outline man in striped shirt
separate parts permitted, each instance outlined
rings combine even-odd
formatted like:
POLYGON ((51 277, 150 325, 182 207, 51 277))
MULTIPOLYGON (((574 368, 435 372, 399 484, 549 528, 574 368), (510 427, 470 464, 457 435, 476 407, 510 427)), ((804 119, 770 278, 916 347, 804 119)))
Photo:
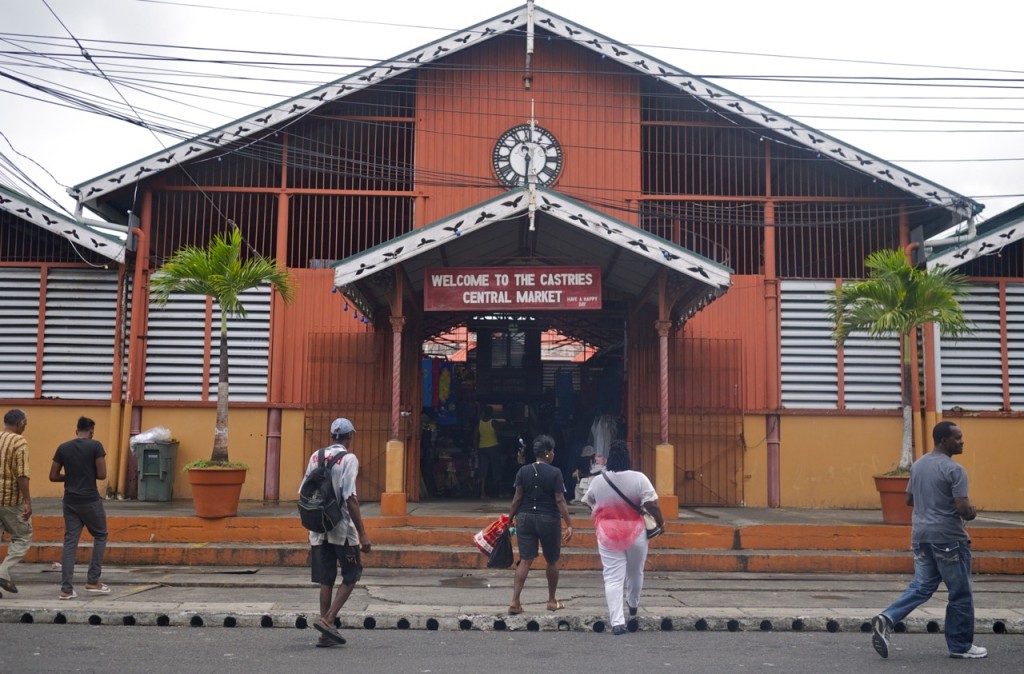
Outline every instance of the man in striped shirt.
POLYGON ((31 516, 32 512, 29 488, 29 471, 28 444, 23 434, 27 424, 27 415, 21 409, 11 409, 4 415, 4 429, 0 434, 0 535, 4 530, 11 536, 7 556, 0 565, 0 588, 13 593, 18 593, 17 585, 11 580, 10 571, 25 555, 30 545, 32 536, 31 516))

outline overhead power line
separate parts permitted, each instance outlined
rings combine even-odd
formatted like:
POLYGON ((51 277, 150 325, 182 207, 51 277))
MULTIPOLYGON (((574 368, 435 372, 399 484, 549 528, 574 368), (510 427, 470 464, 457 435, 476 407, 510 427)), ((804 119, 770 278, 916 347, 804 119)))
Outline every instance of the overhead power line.
MULTIPOLYGON (((154 98, 154 104, 187 101, 186 114, 221 115, 211 105, 236 105, 246 110, 241 115, 222 117, 226 122, 246 116, 260 106, 248 107, 236 94, 267 98, 267 92, 238 87, 237 82, 255 82, 292 87, 316 87, 338 76, 337 70, 352 71, 382 61, 378 59, 267 52, 110 41, 79 40, 71 34, 71 41, 79 47, 78 53, 50 48, 69 44, 67 38, 0 33, 0 41, 41 46, 41 51, 0 51, 0 74, 38 94, 34 96, 20 94, 40 101, 42 96, 52 96, 53 103, 131 123, 176 140, 191 138, 212 127, 208 123, 157 110, 150 106, 129 103, 121 89, 154 98), (85 88, 72 88, 52 80, 46 81, 10 74, 11 69, 45 69, 61 77, 98 77, 85 69, 93 66, 118 94, 120 102, 88 92, 85 88), (331 71, 324 81, 274 76, 296 70, 315 69, 302 74, 320 73, 322 68, 331 71), (138 47, 176 51, 181 53, 169 54, 132 50, 138 47), (215 69, 219 72, 191 72, 187 68, 215 69), (195 86, 194 78, 201 78, 209 84, 195 86), (108 45, 118 45, 119 49, 109 49, 108 45)), ((807 84, 853 87, 868 84, 891 86, 966 86, 990 89, 1014 84, 1016 88, 1024 88, 1024 79, 1004 77, 916 77, 899 79, 869 76, 786 76, 735 74, 716 78, 754 81, 781 77, 807 84)), ((826 119, 873 124, 879 122, 938 125, 943 128, 925 129, 842 128, 820 129, 827 132, 951 133, 990 134, 1019 133, 1020 129, 1011 128, 953 129, 950 125, 976 125, 985 127, 1012 126, 1023 124, 1019 119, 940 119, 800 114, 794 117, 801 120, 826 119)), ((388 167, 373 161, 347 160, 339 174, 374 175, 389 169, 408 176, 413 170, 429 184, 452 184, 480 186, 480 178, 407 165, 388 167)), ((492 87, 470 94, 465 100, 507 101, 511 104, 522 104, 521 98, 492 87)), ((274 161, 255 140, 231 151, 240 156, 265 161, 274 161)), ((728 117, 715 110, 715 115, 736 128, 756 134, 765 134, 764 126, 746 123, 739 114, 728 117)), ((319 147, 312 141, 309 151, 299 155, 299 161, 320 161, 331 156, 332 147, 319 147)), ((962 109, 1013 115, 1019 109, 1011 108, 919 106, 940 111, 962 109)), ((1022 161, 1011 157, 999 158, 992 157, 975 160, 959 159, 910 159, 903 162, 991 162, 1022 161)), ((309 115, 288 122, 289 133, 300 134, 299 121, 318 118, 318 111, 311 111, 309 115)), ((606 96, 600 105, 609 110, 626 107, 625 101, 606 96)), ((710 158, 750 158, 742 153, 723 151, 700 156, 710 158)), ((863 61, 848 61, 855 63, 943 69, 948 67, 863 61)), ((418 132, 468 137, 457 129, 437 129, 418 132)), ((955 70, 1015 74, 1019 71, 956 67, 955 70)), ((561 123, 575 123, 583 120, 566 114, 546 118, 561 123)), ((817 105, 838 105, 843 96, 822 96, 817 105)), ((451 69, 444 64, 424 64, 421 72, 451 69)), ((374 88, 381 93, 401 93, 387 82, 374 88)), ((780 58, 831 61, 836 59, 756 54, 780 58)), ((910 100, 951 100, 943 97, 914 95, 910 100)), ((230 10, 210 5, 191 5, 187 3, 159 2, 167 4, 230 10)), ((1021 100, 1014 96, 988 96, 983 100, 1021 100)), ((548 71, 551 76, 579 74, 568 71, 548 71)), ((367 22, 418 28, 431 27, 379 22, 367 22)), ((271 93, 275 103, 290 96, 271 93)), ((814 161, 814 154, 789 161, 814 161)), ((481 68, 477 71, 501 74, 502 70, 481 68)), ((643 73, 627 73, 627 77, 644 78, 643 73)), ((431 113, 430 106, 420 106, 418 110, 431 113)), ((748 54, 743 52, 706 51, 716 53, 748 54)), ((874 100, 901 100, 886 96, 874 100)), ((582 88, 577 93, 584 95, 591 93, 582 88)), ((794 101, 813 98, 793 96, 794 101)), ((508 118, 507 114, 493 113, 497 117, 508 118)), ((806 153, 806 148, 790 145, 806 153)), ((976 100, 973 96, 958 100, 976 100)))

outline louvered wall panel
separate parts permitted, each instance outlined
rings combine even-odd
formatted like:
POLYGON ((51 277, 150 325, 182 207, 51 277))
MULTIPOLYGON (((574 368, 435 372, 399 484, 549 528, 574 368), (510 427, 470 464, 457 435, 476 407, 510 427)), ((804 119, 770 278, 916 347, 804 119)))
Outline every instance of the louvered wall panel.
POLYGON ((960 302, 968 319, 974 323, 974 334, 956 341, 943 338, 941 342, 941 392, 943 409, 1000 410, 1003 406, 999 287, 994 284, 972 284, 968 296, 960 302))
MULTIPOLYGON (((229 396, 232 401, 246 401, 263 402, 267 400, 271 295, 269 286, 247 291, 240 296, 248 316, 244 318, 228 317, 229 349, 229 396)), ((221 312, 215 304, 212 317, 213 334, 210 371, 209 400, 216 400, 220 361, 219 330, 221 312)))
POLYGON ((836 286, 832 281, 782 281, 781 286, 781 391, 783 408, 835 409, 838 404, 837 350, 830 336, 830 326, 825 309, 826 291, 836 286))
POLYGON ((110 398, 113 375, 114 349, 117 312, 117 271, 60 268, 49 271, 47 283, 42 384, 42 396, 50 398, 106 400, 110 398))
POLYGON ((16 268, 2 268, 0 272, 0 295, 4 300, 4 325, 0 335, 0 351, 4 356, 4 374, 0 379, 0 397, 11 398, 34 398, 39 320, 40 269, 16 268))
POLYGON ((847 339, 844 346, 844 406, 848 409, 865 409, 898 408, 901 404, 901 386, 900 343, 898 338, 872 338, 865 332, 854 332, 847 339))
POLYGON ((1018 283, 1008 283, 1006 287, 1007 327, 1009 367, 1008 372, 1011 410, 1019 411, 1024 410, 1024 284, 1018 283))
POLYGON ((206 364, 204 356, 206 328, 206 298, 198 295, 175 294, 170 296, 165 306, 159 307, 151 302, 149 313, 144 398, 151 400, 174 400, 193 401, 202 400, 203 374, 206 364))

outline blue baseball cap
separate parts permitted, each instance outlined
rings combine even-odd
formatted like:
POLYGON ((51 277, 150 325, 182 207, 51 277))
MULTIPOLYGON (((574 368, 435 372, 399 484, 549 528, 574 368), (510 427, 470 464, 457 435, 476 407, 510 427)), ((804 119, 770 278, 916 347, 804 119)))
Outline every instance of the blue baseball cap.
POLYGON ((355 432, 355 428, 351 421, 346 418, 337 418, 332 423, 330 429, 331 436, 343 436, 355 432))

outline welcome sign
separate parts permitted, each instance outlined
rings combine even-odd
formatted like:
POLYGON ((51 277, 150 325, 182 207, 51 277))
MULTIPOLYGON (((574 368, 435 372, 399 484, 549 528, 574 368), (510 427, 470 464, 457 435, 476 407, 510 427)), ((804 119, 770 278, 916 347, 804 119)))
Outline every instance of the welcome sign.
POLYGON ((424 289, 424 310, 431 311, 522 310, 586 310, 601 309, 601 269, 596 266, 539 267, 535 266, 514 266, 510 267, 489 267, 429 268, 425 270, 424 289))

